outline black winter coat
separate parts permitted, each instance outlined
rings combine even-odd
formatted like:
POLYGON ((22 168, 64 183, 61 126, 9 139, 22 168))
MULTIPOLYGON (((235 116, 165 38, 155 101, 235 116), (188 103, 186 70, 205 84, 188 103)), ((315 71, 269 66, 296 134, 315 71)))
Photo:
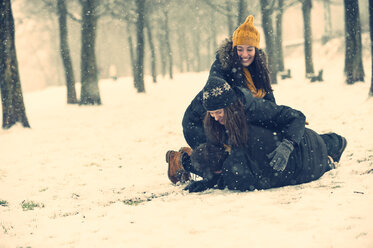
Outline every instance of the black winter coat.
MULTIPOLYGON (((240 87, 247 88, 246 80, 240 62, 234 60, 234 52, 232 46, 232 38, 225 40, 220 46, 217 52, 215 60, 210 69, 209 76, 216 76, 222 78, 229 83, 232 87, 240 87)), ((271 101, 275 103, 275 98, 272 91, 265 91, 267 92, 263 99, 271 101)), ((254 82, 255 86, 258 88, 256 84, 260 79, 256 78, 256 74, 254 73, 251 65, 247 68, 250 72, 254 82)), ((258 56, 262 56, 266 62, 266 55, 260 48, 258 56)))
MULTIPOLYGON (((248 122, 252 124, 273 130, 278 130, 284 138, 287 138, 295 143, 299 143, 303 135, 305 127, 305 116, 301 112, 286 106, 281 105, 277 105, 273 102, 262 99, 254 98, 248 89, 245 88, 235 87, 234 90, 245 106, 245 112, 248 122)), ((202 90, 196 96, 186 110, 182 122, 184 136, 189 146, 194 149, 199 145, 207 142, 203 125, 203 121, 206 111, 202 104, 202 90)))
POLYGON ((250 125, 249 130, 249 137, 248 148, 232 149, 231 153, 224 162, 221 177, 219 180, 219 187, 223 188, 228 186, 228 189, 246 191, 246 190, 263 189, 299 184, 309 182, 320 178, 325 172, 329 170, 327 149, 322 137, 312 130, 306 128, 303 136, 299 143, 294 146, 294 149, 290 156, 285 170, 281 172, 274 170, 269 164, 270 160, 266 156, 274 150, 282 139, 282 135, 267 129, 250 125))

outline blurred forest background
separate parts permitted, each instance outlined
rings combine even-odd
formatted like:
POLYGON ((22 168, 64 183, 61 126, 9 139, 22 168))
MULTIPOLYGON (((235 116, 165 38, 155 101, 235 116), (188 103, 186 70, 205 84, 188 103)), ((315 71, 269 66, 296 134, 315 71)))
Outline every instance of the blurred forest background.
MULTIPOLYGON (((277 77, 283 75, 287 72, 284 49, 294 46, 304 46, 304 54, 298 54, 305 58, 305 77, 317 78, 319 71, 314 68, 312 56, 312 43, 317 41, 324 43, 335 37, 346 37, 346 60, 345 67, 346 83, 351 84, 357 81, 364 81, 364 73, 361 60, 361 33, 370 33, 370 26, 372 22, 372 0, 206 0, 20 0, 1 0, 2 13, 13 13, 17 65, 20 79, 23 91, 30 91, 56 85, 67 85, 67 102, 94 105, 101 103, 97 81, 102 78, 130 76, 134 77, 134 86, 138 92, 146 92, 144 85, 144 75, 151 75, 155 84, 158 76, 172 78, 175 73, 208 71, 213 61, 218 45, 222 40, 231 36, 233 32, 246 18, 250 14, 255 17, 254 23, 261 33, 261 47, 266 50, 273 83, 277 83, 277 77), (81 82, 80 97, 78 97, 75 88, 75 82, 81 82)), ((19 120, 27 127, 26 117, 6 110, 8 105, 3 102, 10 99, 3 88, 2 92, 3 114, 3 127, 7 128, 19 120)), ((24 107, 15 106, 15 110, 21 112, 24 107)), ((9 22, 5 19, 1 21, 1 25, 9 22)), ((3 48, 0 53, 8 54, 3 48)), ((3 40, 10 41, 3 34, 3 40)))
MULTIPOLYGON (((166 44, 164 40, 165 18, 168 17, 169 40, 171 47, 175 73, 179 72, 208 70, 215 57, 215 52, 218 44, 224 39, 232 35, 234 30, 238 25, 238 0, 216 0, 212 1, 198 0, 170 0, 166 1, 148 0, 146 4, 147 12, 146 17, 150 24, 154 44, 156 48, 157 68, 157 75, 165 75, 167 67, 162 67, 162 58, 166 44), (229 19, 226 15, 230 12, 231 23, 229 27, 229 19)), ((57 0, 48 2, 48 0, 15 0, 13 4, 13 11, 16 27, 16 45, 22 83, 24 90, 38 89, 51 85, 65 85, 64 69, 62 63, 59 46, 59 30, 56 4, 57 0)), ((106 0, 99 1, 100 11, 97 26, 97 37, 96 46, 97 64, 100 78, 108 78, 111 64, 115 66, 119 77, 124 76, 132 76, 129 40, 132 36, 132 45, 136 45, 136 11, 135 0, 106 0)), ((313 0, 313 4, 311 21, 313 34, 313 39, 319 40, 324 36, 332 37, 339 36, 344 36, 344 11, 343 0, 330 0, 331 28, 327 31, 324 16, 324 0, 319 1, 313 0)), ((67 17, 68 31, 68 37, 74 71, 76 78, 80 78, 81 22, 81 5, 78 0, 66 0, 67 11, 72 14, 67 17)), ((294 43, 303 44, 303 23, 301 0, 292 2, 284 9, 283 18, 283 42, 284 46, 294 43)), ((261 14, 259 0, 246 0, 247 8, 240 23, 250 14, 254 15, 256 26, 261 29, 261 14)), ((362 32, 369 32, 368 0, 359 0, 362 32)), ((145 42, 145 74, 151 74, 151 51, 147 42, 145 42)), ((265 47, 263 31, 261 31, 261 47, 265 47)))

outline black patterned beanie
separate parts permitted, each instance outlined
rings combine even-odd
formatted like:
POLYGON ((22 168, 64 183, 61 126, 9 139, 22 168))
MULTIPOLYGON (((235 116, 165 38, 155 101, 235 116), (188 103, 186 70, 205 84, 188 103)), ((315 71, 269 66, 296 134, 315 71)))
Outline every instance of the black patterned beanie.
POLYGON ((213 111, 218 109, 222 109, 230 105, 237 100, 237 96, 231 86, 224 80, 218 77, 211 76, 208 80, 203 90, 203 105, 207 111, 213 111))

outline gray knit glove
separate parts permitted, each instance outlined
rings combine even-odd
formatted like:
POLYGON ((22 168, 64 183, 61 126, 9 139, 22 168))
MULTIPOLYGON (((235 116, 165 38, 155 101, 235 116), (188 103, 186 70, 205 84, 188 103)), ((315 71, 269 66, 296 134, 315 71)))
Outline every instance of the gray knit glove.
POLYGON ((267 155, 267 156, 270 160, 271 158, 270 165, 274 170, 279 171, 283 171, 286 167, 289 157, 294 148, 293 144, 290 140, 284 139, 276 149, 272 152, 267 155))

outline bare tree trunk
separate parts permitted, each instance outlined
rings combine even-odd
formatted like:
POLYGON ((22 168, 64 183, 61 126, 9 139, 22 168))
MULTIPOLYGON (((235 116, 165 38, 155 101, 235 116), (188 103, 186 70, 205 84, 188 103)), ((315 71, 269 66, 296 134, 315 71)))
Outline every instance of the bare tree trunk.
POLYGON ((190 55, 189 48, 187 42, 186 43, 187 38, 185 30, 185 27, 181 25, 182 26, 179 26, 177 31, 178 39, 178 45, 179 49, 177 49, 179 54, 180 59, 179 57, 180 63, 179 61, 180 72, 184 72, 184 70, 188 72, 192 71, 191 70, 190 59, 190 55))
POLYGON ((138 93, 140 93, 145 92, 144 81, 144 29, 145 22, 144 24, 145 6, 145 0, 136 0, 137 12, 138 17, 137 18, 136 31, 137 29, 137 42, 136 63, 135 72, 136 70, 135 77, 135 89, 136 87, 138 93))
POLYGON ((136 68, 135 63, 136 65, 134 50, 133 46, 133 42, 131 34, 130 24, 128 21, 126 25, 127 34, 127 38, 129 46, 130 58, 131 63, 132 75, 135 83, 135 72, 136 74, 135 66, 136 68))
POLYGON ((169 35, 168 17, 168 13, 167 10, 164 10, 165 22, 165 35, 166 49, 169 65, 169 75, 170 79, 173 79, 173 57, 170 40, 169 35))
POLYGON ((312 49, 312 35, 311 22, 311 18, 312 0, 304 0, 302 3, 303 18, 304 24, 304 41, 305 61, 305 69, 306 75, 309 74, 313 74, 314 72, 313 62, 312 49))
POLYGON ((77 99, 75 85, 75 81, 74 74, 68 41, 67 20, 66 15, 67 17, 67 11, 66 7, 65 0, 58 0, 57 4, 58 16, 60 36, 60 51, 62 60, 64 67, 65 77, 67 89, 67 104, 75 104, 78 102, 77 99))
POLYGON ((178 28, 177 35, 178 33, 178 38, 180 62, 180 72, 183 72, 184 70, 184 63, 186 67, 186 71, 189 72, 190 70, 190 65, 189 52, 186 40, 185 29, 183 25, 182 25, 178 28))
POLYGON ((185 61, 184 54, 183 50, 186 49, 185 44, 185 37, 184 30, 182 30, 183 26, 184 25, 180 25, 177 29, 177 40, 179 61, 178 62, 179 66, 179 70, 181 73, 184 72, 184 62, 186 62, 188 61, 185 61))
POLYGON ((278 0, 278 10, 276 16, 276 35, 275 42, 277 53, 277 67, 278 71, 284 71, 285 68, 284 63, 283 49, 282 38, 282 32, 283 12, 283 0, 278 0))
MULTIPOLYGON (((193 54, 193 61, 194 69, 193 67, 194 72, 198 72, 202 71, 201 55, 200 51, 200 47, 202 43, 201 38, 201 29, 200 25, 196 25, 192 32, 192 36, 193 54)), ((200 23, 200 17, 198 14, 196 17, 196 22, 199 23, 200 23)))
MULTIPOLYGON (((211 31, 212 47, 214 53, 215 53, 218 47, 217 40, 217 34, 215 22, 216 18, 215 19, 215 14, 213 11, 211 14, 211 31)), ((216 60, 214 59, 216 58, 212 57, 212 61, 216 60)), ((233 32, 232 33, 233 35, 233 32)))
POLYGON ((369 92, 369 96, 373 97, 373 0, 369 0, 369 21, 370 31, 371 49, 371 68, 372 66, 371 84, 369 92))
POLYGON ((212 37, 208 36, 210 37, 207 37, 207 52, 206 67, 212 66, 211 65, 210 60, 212 57, 212 40, 210 38, 212 37))
POLYGON ((331 6, 330 0, 325 0, 323 1, 324 7, 324 33, 322 37, 322 43, 324 44, 328 42, 330 40, 331 36, 332 29, 331 16, 331 11, 330 4, 331 6))
POLYGON ((185 61, 186 59, 186 71, 189 72, 191 71, 191 65, 190 58, 189 47, 186 42, 186 40, 183 41, 184 43, 185 50, 183 50, 185 61))
POLYGON ((268 55, 268 65, 270 73, 271 79, 272 84, 277 84, 277 76, 276 59, 274 37, 274 33, 272 19, 272 8, 269 8, 270 5, 268 0, 260 0, 261 9, 262 13, 262 25, 264 33, 266 46, 266 51, 268 55))
POLYGON ((96 30, 97 24, 96 9, 98 0, 82 0, 82 24, 81 37, 82 41, 81 54, 81 95, 80 104, 85 105, 101 105, 101 101, 99 89, 98 85, 96 57, 95 50, 96 30))
POLYGON ((22 92, 19 74, 15 43, 15 34, 14 21, 11 6, 11 0, 2 0, 0 4, 0 77, 1 99, 3 111, 3 123, 2 127, 6 129, 10 128, 18 122, 19 122, 25 127, 30 127, 26 114, 25 109, 22 92))
POLYGON ((214 62, 215 58, 215 55, 214 55, 217 50, 217 34, 215 22, 215 13, 213 12, 211 12, 210 17, 210 25, 209 30, 210 28, 209 39, 209 43, 208 41, 209 46, 208 51, 208 60, 207 58, 208 66, 206 67, 210 67, 213 60, 214 62))
POLYGON ((345 37, 346 41, 345 60, 345 66, 346 84, 352 84, 358 81, 364 81, 364 72, 362 58, 362 52, 361 29, 358 0, 344 0, 345 18, 345 37))
POLYGON ((164 21, 162 16, 160 22, 162 23, 161 26, 161 27, 158 31, 159 49, 160 58, 161 64, 161 72, 163 77, 165 77, 166 73, 167 57, 165 36, 164 31, 165 33, 164 26, 164 21))
POLYGON ((148 40, 151 53, 151 73, 153 80, 154 83, 158 82, 157 81, 156 62, 155 48, 154 45, 152 36, 151 27, 148 18, 145 17, 145 25, 146 27, 148 40))
MULTIPOLYGON (((228 33, 228 37, 232 36, 232 35, 234 31, 233 22, 232 18, 230 14, 228 14, 227 17, 228 33)), ((228 13, 231 13, 232 11, 231 2, 230 0, 226 0, 226 8, 228 13)))
POLYGON ((193 35, 193 41, 194 59, 194 66, 195 64, 194 71, 196 72, 200 72, 201 70, 201 64, 200 49, 201 41, 200 34, 200 30, 198 26, 197 26, 194 34, 193 35))
POLYGON ((237 12, 238 14, 238 18, 237 27, 243 23, 247 17, 248 15, 248 8, 246 0, 239 0, 238 3, 238 8, 237 12))

